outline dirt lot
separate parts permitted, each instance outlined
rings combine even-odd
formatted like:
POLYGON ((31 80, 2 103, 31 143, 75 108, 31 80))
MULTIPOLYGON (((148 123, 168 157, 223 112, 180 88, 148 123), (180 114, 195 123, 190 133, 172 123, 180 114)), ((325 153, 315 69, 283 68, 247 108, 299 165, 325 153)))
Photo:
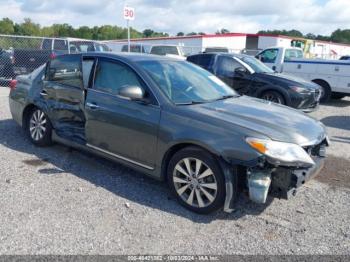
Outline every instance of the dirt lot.
POLYGON ((196 215, 179 206, 170 195, 165 184, 151 180, 136 172, 119 165, 58 145, 47 148, 37 148, 30 144, 19 127, 12 121, 8 106, 8 90, 0 87, 0 254, 177 254, 350 254, 350 99, 334 101, 312 114, 326 124, 332 143, 325 168, 321 174, 302 188, 298 195, 289 201, 274 199, 269 199, 269 203, 263 206, 250 203, 246 196, 242 195, 235 211, 231 214, 220 212, 207 216, 196 215))

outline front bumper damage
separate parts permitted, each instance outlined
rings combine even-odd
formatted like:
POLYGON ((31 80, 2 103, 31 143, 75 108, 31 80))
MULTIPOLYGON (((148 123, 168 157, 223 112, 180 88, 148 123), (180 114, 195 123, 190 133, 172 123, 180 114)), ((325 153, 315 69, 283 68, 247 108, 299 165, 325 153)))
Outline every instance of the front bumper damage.
MULTIPOLYGON (((313 166, 309 167, 281 166, 277 166, 268 162, 266 159, 264 164, 259 160, 259 165, 252 167, 246 168, 246 173, 245 178, 247 187, 249 191, 249 198, 254 202, 263 204, 266 203, 267 195, 284 199, 288 199, 296 195, 298 189, 308 181, 317 175, 322 169, 324 165, 326 148, 329 144, 328 138, 318 144, 305 148, 309 153, 315 163, 313 166)), ((225 171, 226 187, 226 197, 224 207, 224 212, 232 212, 234 209, 234 202, 235 198, 234 194, 237 190, 238 180, 233 170, 226 167, 228 166, 223 166, 225 171)))

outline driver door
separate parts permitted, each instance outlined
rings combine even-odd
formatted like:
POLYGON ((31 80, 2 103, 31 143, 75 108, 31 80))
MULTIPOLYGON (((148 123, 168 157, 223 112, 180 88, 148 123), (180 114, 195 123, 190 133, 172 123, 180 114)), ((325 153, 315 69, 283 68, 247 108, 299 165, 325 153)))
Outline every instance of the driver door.
POLYGON ((160 108, 146 85, 134 70, 124 63, 111 59, 103 58, 99 58, 96 67, 95 78, 87 92, 85 108, 86 116, 86 134, 88 146, 104 153, 125 161, 142 167, 150 170, 154 169, 157 140, 160 117, 160 108), (144 89, 149 99, 150 103, 145 103, 128 100, 119 96, 119 91, 124 85, 139 86, 144 89))
POLYGON ((228 85, 241 94, 245 94, 249 92, 250 80, 247 76, 241 73, 236 72, 234 71, 238 68, 244 68, 244 66, 237 61, 232 57, 226 56, 219 56, 217 62, 216 72, 216 76, 217 76, 228 85))

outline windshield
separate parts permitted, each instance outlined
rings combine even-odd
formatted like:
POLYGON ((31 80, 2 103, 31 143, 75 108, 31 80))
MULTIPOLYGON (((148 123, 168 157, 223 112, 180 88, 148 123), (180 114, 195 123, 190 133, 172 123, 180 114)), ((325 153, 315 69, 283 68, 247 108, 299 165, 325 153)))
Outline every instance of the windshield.
POLYGON ((253 57, 247 57, 249 56, 241 58, 241 60, 247 64, 257 73, 274 73, 274 71, 264 64, 257 59, 253 57))
POLYGON ((165 60, 163 61, 140 61, 139 63, 147 72, 158 85, 161 90, 165 93, 168 98, 176 104, 182 104, 203 103, 234 96, 238 94, 234 91, 223 82, 215 76, 203 69, 190 63, 182 61, 173 61, 165 60))

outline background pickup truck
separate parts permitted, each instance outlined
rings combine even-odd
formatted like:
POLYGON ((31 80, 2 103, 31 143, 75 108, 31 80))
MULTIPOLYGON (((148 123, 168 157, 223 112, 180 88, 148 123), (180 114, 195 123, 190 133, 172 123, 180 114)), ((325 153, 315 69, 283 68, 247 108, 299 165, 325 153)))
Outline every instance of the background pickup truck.
POLYGON ((26 74, 30 73, 43 64, 47 62, 50 58, 54 58, 58 55, 65 54, 81 52, 93 52, 98 51, 102 52, 111 51, 106 45, 93 41, 89 41, 71 38, 62 39, 44 38, 41 43, 39 49, 14 49, 13 54, 13 69, 14 75, 26 74))
POLYGON ((292 47, 288 48, 284 47, 272 47, 262 51, 256 55, 256 57, 276 72, 283 72, 288 74, 297 76, 316 83, 322 87, 322 92, 321 101, 324 102, 328 101, 331 97, 335 99, 340 99, 346 96, 350 96, 350 64, 348 61, 336 60, 312 59, 305 59, 303 56, 303 52, 301 49, 292 47))

